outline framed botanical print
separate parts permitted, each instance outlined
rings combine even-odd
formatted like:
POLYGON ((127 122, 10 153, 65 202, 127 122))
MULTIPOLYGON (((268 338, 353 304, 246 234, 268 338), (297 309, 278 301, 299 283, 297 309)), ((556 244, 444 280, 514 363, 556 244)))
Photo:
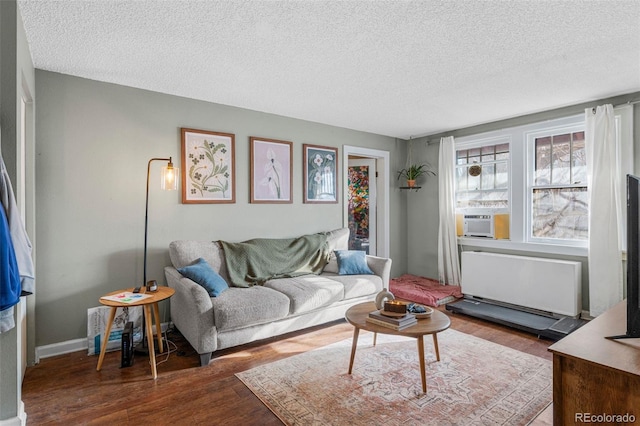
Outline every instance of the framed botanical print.
POLYGON ((235 203, 235 135, 233 134, 181 128, 182 150, 182 202, 186 204, 207 203, 235 203))
POLYGON ((338 203, 337 179, 338 155, 338 148, 304 144, 303 149, 304 169, 303 167, 304 187, 304 203, 338 203))
POLYGON ((250 163, 251 203, 292 203, 292 142, 269 139, 254 137, 250 137, 250 163))

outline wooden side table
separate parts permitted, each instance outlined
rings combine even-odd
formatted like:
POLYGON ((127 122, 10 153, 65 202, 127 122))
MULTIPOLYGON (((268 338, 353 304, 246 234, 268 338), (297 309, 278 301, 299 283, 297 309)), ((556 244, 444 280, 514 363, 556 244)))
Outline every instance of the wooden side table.
POLYGON ((110 300, 103 297, 112 296, 127 292, 132 292, 133 288, 126 289, 112 292, 100 298, 99 301, 103 305, 111 307, 109 318, 97 366, 97 371, 101 370, 112 325, 115 318, 117 308, 124 307, 143 306, 148 347, 153 379, 157 379, 157 372, 153 340, 152 309, 156 320, 155 327, 156 325, 157 340, 160 353, 164 351, 163 347, 158 302, 167 299, 172 296, 176 291, 172 288, 163 286, 159 286, 157 291, 145 293, 144 286, 140 293, 152 296, 129 303, 110 300))

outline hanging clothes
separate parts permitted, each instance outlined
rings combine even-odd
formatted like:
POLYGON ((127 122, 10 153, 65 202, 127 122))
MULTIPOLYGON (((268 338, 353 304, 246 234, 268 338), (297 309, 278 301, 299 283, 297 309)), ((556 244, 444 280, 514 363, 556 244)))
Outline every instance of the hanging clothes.
POLYGON ((22 291, 23 296, 32 294, 35 290, 35 278, 34 267, 32 257, 32 246, 16 203, 12 186, 2 157, 0 155, 0 202, 4 208, 15 253, 16 260, 20 274, 22 291))
POLYGON ((18 303, 20 296, 32 295, 35 290, 35 277, 33 261, 31 256, 32 246, 16 203, 12 186, 3 160, 0 155, 0 210, 2 214, 0 220, 0 241, 2 245, 0 252, 0 333, 8 331, 15 327, 14 310, 13 306, 18 303))
POLYGON ((21 293, 21 282, 12 241, 7 220, 4 209, 0 207, 0 310, 0 332, 5 332, 15 327, 14 312, 13 306, 19 302, 21 293))

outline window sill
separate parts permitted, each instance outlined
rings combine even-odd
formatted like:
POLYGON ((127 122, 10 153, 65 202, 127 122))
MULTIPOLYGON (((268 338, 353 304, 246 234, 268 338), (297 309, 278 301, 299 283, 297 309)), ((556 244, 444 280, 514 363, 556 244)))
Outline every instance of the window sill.
POLYGON ((588 256, 588 247, 563 246, 550 244, 511 242, 511 240, 500 240, 477 237, 458 237, 458 246, 479 247, 523 252, 534 253, 554 254, 559 255, 586 257, 588 256))

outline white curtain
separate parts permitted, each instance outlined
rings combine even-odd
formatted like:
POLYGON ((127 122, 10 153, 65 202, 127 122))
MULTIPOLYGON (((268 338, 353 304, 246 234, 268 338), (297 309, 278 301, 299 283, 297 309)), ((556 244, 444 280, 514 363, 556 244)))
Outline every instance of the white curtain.
POLYGON ((460 285, 460 268, 458 252, 456 229, 455 202, 455 154, 454 137, 441 137, 439 155, 439 223, 438 246, 438 265, 439 281, 443 284, 460 285))
POLYGON ((595 111, 591 108, 585 110, 586 120, 585 142, 589 193, 589 247, 588 254, 590 314, 595 317, 622 300, 622 268, 621 247, 622 231, 621 174, 616 136, 615 119, 612 105, 597 106, 595 111))

